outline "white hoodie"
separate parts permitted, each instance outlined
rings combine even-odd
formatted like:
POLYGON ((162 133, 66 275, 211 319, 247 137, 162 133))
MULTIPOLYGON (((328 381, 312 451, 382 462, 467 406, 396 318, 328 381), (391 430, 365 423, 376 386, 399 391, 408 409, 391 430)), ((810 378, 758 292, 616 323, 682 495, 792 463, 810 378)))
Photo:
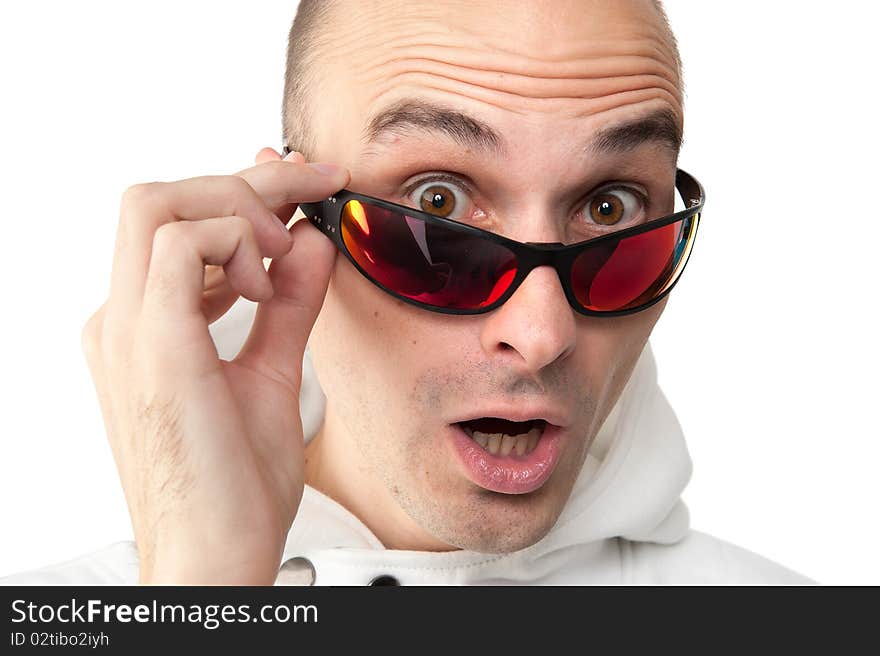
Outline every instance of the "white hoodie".
MULTIPOLYGON (((544 538, 528 548, 506 554, 485 554, 468 551, 428 552, 388 550, 353 513, 308 485, 285 545, 284 558, 300 564, 299 582, 320 585, 365 585, 384 575, 402 585, 471 584, 811 584, 816 582, 747 550, 690 528, 688 511, 680 497, 690 478, 692 465, 678 420, 658 385, 655 361, 648 343, 623 392, 594 441, 569 500, 554 527, 544 538)), ((136 584, 138 580, 137 552, 133 541, 122 541, 70 561, 0 579, 1 584, 136 584)), ((210 327, 221 358, 232 359, 245 339, 253 317, 254 304, 240 298, 227 315, 210 327)), ((305 434, 308 440, 317 432, 323 415, 324 397, 316 381, 307 352, 300 403, 305 434)))

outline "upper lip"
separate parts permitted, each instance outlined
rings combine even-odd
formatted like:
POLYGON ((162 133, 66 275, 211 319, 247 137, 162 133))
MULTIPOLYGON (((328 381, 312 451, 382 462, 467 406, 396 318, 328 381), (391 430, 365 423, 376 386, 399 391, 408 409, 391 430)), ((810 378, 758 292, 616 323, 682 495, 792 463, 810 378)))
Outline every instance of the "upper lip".
POLYGON ((523 403, 514 407, 501 405, 491 406, 476 410, 463 417, 451 423, 460 423, 486 417, 500 418, 516 422, 524 422, 537 419, 544 419, 547 423, 562 427, 569 425, 570 421, 568 417, 562 410, 542 405, 530 405, 523 403))

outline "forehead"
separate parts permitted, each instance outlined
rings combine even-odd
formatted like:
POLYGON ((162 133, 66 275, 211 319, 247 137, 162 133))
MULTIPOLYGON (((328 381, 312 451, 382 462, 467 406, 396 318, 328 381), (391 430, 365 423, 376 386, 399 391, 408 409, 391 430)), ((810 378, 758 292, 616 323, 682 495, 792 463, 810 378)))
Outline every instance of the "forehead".
POLYGON ((347 160, 355 148, 364 157, 435 137, 448 140, 454 130, 434 129, 434 136, 412 124, 385 131, 374 129, 391 110, 411 100, 454 110, 492 129, 500 138, 495 158, 535 149, 565 159, 582 152, 590 134, 629 119, 665 111, 680 127, 683 122, 677 63, 661 19, 650 1, 607 0, 484 2, 344 2, 338 8, 339 19, 328 32, 323 47, 318 113, 325 129, 315 129, 320 153, 347 160))

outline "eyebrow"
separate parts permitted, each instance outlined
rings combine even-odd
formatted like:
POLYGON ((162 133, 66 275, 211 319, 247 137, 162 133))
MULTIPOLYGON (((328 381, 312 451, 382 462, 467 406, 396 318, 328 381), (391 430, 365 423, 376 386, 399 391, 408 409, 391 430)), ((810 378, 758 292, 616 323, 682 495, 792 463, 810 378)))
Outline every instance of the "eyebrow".
POLYGON ((676 116, 672 110, 663 108, 640 117, 602 128, 593 137, 587 148, 592 156, 625 153, 647 143, 654 143, 666 150, 676 161, 683 142, 683 135, 676 116))
MULTIPOLYGON (((497 155, 505 155, 507 147, 504 137, 486 123, 458 110, 442 105, 414 99, 403 99, 378 112, 370 119, 363 132, 363 139, 369 145, 377 142, 387 135, 410 133, 414 131, 429 134, 443 134, 462 146, 476 149, 497 155)), ((683 141, 682 134, 676 115, 669 109, 660 109, 643 116, 601 128, 586 144, 586 151, 592 156, 619 154, 629 152, 646 143, 656 143, 666 150, 676 161, 683 141)))
POLYGON ((382 110, 372 117, 364 129, 363 138, 367 144, 373 144, 388 135, 405 133, 413 131, 444 134, 460 145, 500 155, 506 153, 506 144, 502 136, 486 123, 452 108, 419 100, 403 99, 382 110))

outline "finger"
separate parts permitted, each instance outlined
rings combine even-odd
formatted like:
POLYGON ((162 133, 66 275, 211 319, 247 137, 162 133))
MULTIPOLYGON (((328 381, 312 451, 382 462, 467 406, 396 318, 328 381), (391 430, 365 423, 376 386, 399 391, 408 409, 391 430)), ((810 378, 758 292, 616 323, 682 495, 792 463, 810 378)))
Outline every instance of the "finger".
POLYGON ((112 454, 121 472, 125 471, 126 464, 119 444, 113 395, 111 393, 114 388, 118 389, 118 385, 114 385, 114 371, 124 359, 117 353, 107 353, 108 345, 105 339, 103 326, 106 312, 107 301, 85 322, 81 334, 81 345, 93 383, 98 400, 106 433, 112 454), (108 362, 115 366, 108 368, 108 362))
POLYGON ((227 282, 229 281, 224 281, 224 284, 203 294, 201 310, 206 319, 208 324, 212 324, 225 314, 240 297, 240 293, 227 282))
POLYGON ((103 326, 105 310, 107 303, 105 302, 98 310, 91 315, 84 325, 81 331, 81 347, 98 397, 106 432, 111 439, 115 432, 113 424, 112 405, 107 394, 109 390, 105 365, 103 341, 103 326))
MULTIPOLYGON (((202 312, 210 325, 227 312, 239 297, 238 292, 229 285, 222 268, 210 265, 206 269, 202 312)), ((256 160, 258 164, 282 159, 280 153, 269 147, 265 147, 257 153, 256 160)), ((284 222, 288 222, 296 209, 296 204, 288 204, 275 211, 276 215, 284 222)), ((292 151, 283 160, 296 163, 305 163, 304 155, 296 151, 292 151)))
POLYGON ((246 180, 265 201, 283 224, 288 224, 300 201, 313 201, 322 200, 347 185, 350 179, 350 175, 347 169, 323 163, 305 163, 303 155, 294 151, 289 155, 287 160, 270 160, 254 167, 241 171, 236 174, 246 180), (315 176, 314 182, 320 182, 320 176, 324 175, 335 182, 327 187, 326 182, 307 190, 278 184, 279 168, 283 170, 295 168, 305 172, 303 181, 312 180, 311 173, 315 176), (319 189, 324 193, 316 196, 310 193, 319 189), (330 167, 325 175, 321 173, 323 167, 330 167), (306 197, 307 192, 311 197, 306 197))
POLYGON ((236 176, 205 176, 168 183, 154 183, 134 185, 123 194, 114 258, 110 295, 111 303, 108 310, 112 320, 124 324, 126 317, 136 315, 141 305, 154 236, 160 226, 177 221, 189 222, 216 216, 239 216, 250 221, 262 253, 269 257, 278 256, 290 248, 289 234, 249 184, 236 176))
POLYGON ((257 154, 255 158, 255 164, 260 164, 265 162, 274 160, 278 159, 282 159, 282 155, 270 147, 263 147, 257 154))
MULTIPOLYGON (((298 206, 294 203, 281 206, 281 207, 274 210, 276 215, 285 225, 288 225, 298 206)), ((297 163, 306 163, 306 159, 304 155, 297 151, 290 151, 283 159, 285 161, 297 163)))
POLYGON ((307 221, 297 221, 291 229, 294 239, 294 248, 284 256, 273 261, 268 271, 274 290, 273 298, 259 304, 250 334, 235 360, 290 386, 295 393, 299 393, 303 356, 308 339, 324 300, 337 252, 335 245, 323 234, 307 221))
MULTIPOLYGON (((209 325, 225 314, 235 302, 239 295, 229 284, 221 267, 207 266, 205 281, 205 292, 202 305, 202 312, 206 317, 209 325)), ((282 155, 270 147, 265 147, 256 154, 255 163, 260 164, 271 161, 282 160, 282 155)), ((296 208, 296 204, 290 204, 277 208, 270 208, 283 223, 288 223, 296 208)), ((305 157, 297 151, 291 151, 283 160, 291 162, 305 163, 305 157)))
POLYGON ((222 266, 214 265, 206 265, 205 270, 203 288, 205 292, 213 291, 219 288, 224 287, 227 283, 225 273, 222 266))
POLYGON ((225 216, 201 221, 180 221, 165 224, 156 231, 144 293, 143 316, 152 321, 162 321, 174 330, 176 321, 188 317, 205 319, 201 313, 204 283, 204 263, 222 266, 230 286, 243 296, 254 301, 264 300, 272 296, 272 288, 250 222, 238 216, 225 216))
POLYGON ((306 160, 303 154, 297 151, 290 151, 287 156, 282 158, 281 154, 270 147, 265 147, 256 154, 255 163, 260 164, 270 161, 279 160, 290 161, 304 163, 306 160))
POLYGON ((222 267, 215 265, 206 265, 205 270, 203 289, 202 312, 210 325, 224 314, 239 297, 238 291, 231 286, 222 267))
POLYGON ((263 147, 257 154, 255 158, 255 164, 261 164, 270 161, 279 160, 283 159, 284 161, 305 162, 306 160, 303 154, 297 151, 290 151, 287 156, 282 158, 282 155, 271 147, 263 147))
MULTIPOLYGON (((290 221, 297 208, 297 204, 287 204, 276 208, 270 208, 286 226, 290 221)), ((257 164, 278 160, 282 159, 281 154, 269 147, 265 147, 258 152, 255 160, 257 164)), ((299 163, 305 163, 305 157, 297 151, 290 151, 283 161, 299 163)))
POLYGON ((327 173, 312 165, 275 161, 265 163, 244 171, 245 176, 203 176, 170 183, 152 183, 132 186, 124 193, 111 282, 111 295, 116 318, 133 315, 141 302, 153 235, 160 225, 177 220, 191 221, 213 216, 242 216, 251 220, 264 256, 278 257, 289 249, 288 231, 268 208, 292 202, 320 200, 348 184, 349 176, 347 169, 335 167, 327 173), (259 188, 259 193, 248 181, 252 179, 259 188))
POLYGON ((263 200, 268 208, 276 208, 288 203, 311 202, 321 200, 344 187, 350 181, 350 174, 346 168, 327 163, 304 163, 300 155, 294 160, 271 160, 237 172, 235 176, 245 179, 263 200))

